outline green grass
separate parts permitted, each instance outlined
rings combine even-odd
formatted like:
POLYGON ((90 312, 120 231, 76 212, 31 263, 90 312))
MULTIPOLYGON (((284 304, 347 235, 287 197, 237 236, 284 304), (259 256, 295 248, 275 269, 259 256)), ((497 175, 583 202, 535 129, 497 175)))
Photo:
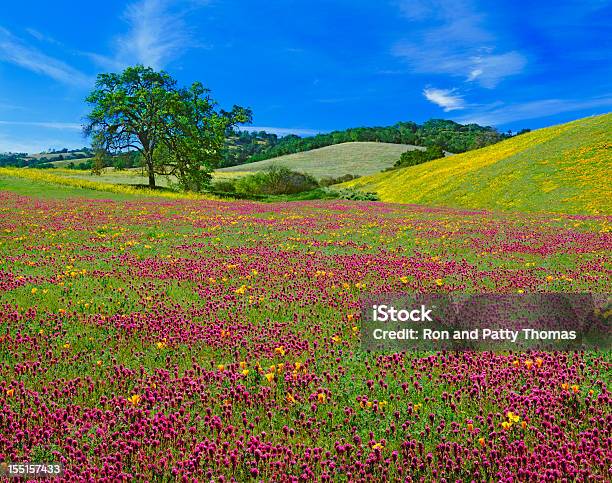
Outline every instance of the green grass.
POLYGON ((510 211, 546 211, 564 213, 612 214, 612 190, 610 186, 610 168, 612 164, 612 145, 609 138, 612 127, 612 113, 534 131, 481 149, 390 172, 370 176, 349 182, 344 185, 378 193, 382 201, 510 211))
MULTIPOLYGON (((143 174, 142 169, 138 168, 123 170, 116 170, 113 168, 105 168, 100 176, 92 174, 90 170, 60 169, 54 169, 49 172, 52 174, 71 178, 80 179, 102 183, 118 184, 123 185, 148 185, 148 176, 143 174)), ((167 187, 169 183, 166 177, 157 175, 156 178, 156 185, 163 187, 167 187)))
POLYGON ((62 199, 77 198, 100 199, 125 200, 133 199, 138 195, 117 193, 74 187, 63 185, 9 176, 0 173, 0 191, 4 190, 14 192, 22 195, 46 199, 62 199))
POLYGON ((72 162, 74 165, 78 165, 81 163, 85 163, 92 160, 92 158, 80 158, 82 159, 77 159, 61 160, 53 161, 48 164, 50 164, 57 168, 65 168, 69 166, 72 162))
MULTIPOLYGON (((147 192, 140 193, 131 191, 126 193, 107 191, 103 189, 91 189, 55 183, 43 180, 36 180, 8 175, 0 171, 0 190, 11 191, 22 195, 46 199, 62 199, 77 198, 123 200, 147 198, 147 192)), ((336 198, 322 189, 318 188, 307 192, 289 195, 265 196, 256 196, 244 198, 270 202, 283 202, 328 199, 336 198)), ((88 181, 98 181, 109 184, 135 184, 133 183, 119 183, 130 175, 123 172, 111 172, 107 175, 99 178, 91 175, 71 176, 64 171, 54 170, 46 171, 42 173, 61 174, 67 178, 84 179, 88 181)), ((227 198, 231 199, 235 195, 229 194, 227 198)), ((220 177, 234 177, 221 175, 220 177)))
MULTIPOLYGON (((57 165, 58 169, 49 169, 49 173, 59 176, 84 180, 102 183, 125 185, 148 185, 148 177, 141 168, 134 168, 123 170, 116 170, 112 167, 104 168, 101 175, 93 175, 90 170, 62 169, 57 165)), ((215 179, 235 179, 239 177, 250 173, 240 171, 226 172, 221 172, 217 171, 212 174, 215 179)), ((165 177, 167 176, 156 175, 156 185, 160 187, 167 187, 178 182, 175 176, 165 177)))
MULTIPOLYGON (((156 189, 150 189, 145 185, 124 184, 103 182, 99 180, 79 177, 58 175, 58 173, 70 174, 70 170, 58 170, 23 168, 0 168, 0 178, 5 179, 7 186, 20 186, 31 192, 22 194, 36 194, 37 190, 43 192, 47 190, 46 186, 50 184, 50 192, 54 191, 59 187, 68 187, 67 192, 75 193, 79 196, 84 196, 88 197, 87 192, 115 193, 127 197, 119 199, 127 199, 131 196, 176 199, 218 199, 213 195, 205 193, 179 192, 159 185, 156 189)), ((97 198, 109 198, 109 196, 98 195, 97 198)))
POLYGON ((371 142, 352 142, 334 145, 299 153, 282 156, 267 160, 221 169, 217 172, 251 172, 263 170, 272 164, 282 165, 294 170, 310 174, 317 178, 330 176, 337 177, 348 174, 363 176, 379 172, 393 165, 405 151, 418 148, 412 145, 371 142))

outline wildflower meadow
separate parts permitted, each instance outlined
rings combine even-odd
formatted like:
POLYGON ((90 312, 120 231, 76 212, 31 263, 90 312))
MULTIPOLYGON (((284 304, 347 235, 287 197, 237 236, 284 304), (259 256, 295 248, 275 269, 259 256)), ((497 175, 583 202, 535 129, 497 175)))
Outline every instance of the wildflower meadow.
POLYGON ((63 481, 205 481, 367 481, 371 480, 442 481, 610 481, 612 474, 610 355, 606 352, 487 352, 369 353, 360 349, 359 300, 362 293, 405 292, 462 293, 605 292, 610 286, 611 217, 596 215, 509 214, 364 202, 327 201, 284 204, 138 197, 124 199, 40 198, 0 190, 0 459, 63 463, 63 481))

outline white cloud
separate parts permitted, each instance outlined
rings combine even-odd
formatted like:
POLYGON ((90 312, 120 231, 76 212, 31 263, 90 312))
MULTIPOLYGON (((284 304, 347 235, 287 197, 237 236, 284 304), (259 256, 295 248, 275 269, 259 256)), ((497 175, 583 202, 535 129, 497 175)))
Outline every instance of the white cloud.
POLYGON ((482 69, 478 68, 474 68, 469 74, 467 81, 472 81, 476 79, 478 77, 482 75, 484 71, 482 69))
POLYGON ((463 78, 468 82, 475 82, 486 88, 493 88, 506 77, 522 72, 527 64, 527 60, 524 55, 517 51, 512 51, 497 53, 494 45, 496 41, 495 35, 483 27, 484 18, 469 0, 403 0, 399 4, 402 14, 410 20, 413 26, 411 39, 398 42, 393 48, 394 55, 404 59, 416 73, 445 74, 463 78))
POLYGON ((239 130, 254 132, 264 131, 282 136, 293 134, 301 136, 309 136, 318 134, 323 131, 312 130, 314 129, 292 128, 285 128, 262 126, 239 126, 239 130))
POLYGON ((157 69, 161 69, 188 49, 199 45, 193 38, 192 32, 185 20, 186 15, 192 10, 209 3, 203 0, 196 1, 178 2, 174 0, 141 0, 128 4, 124 11, 122 18, 128 25, 127 33, 115 37, 113 44, 114 55, 108 56, 95 53, 84 53, 105 69, 114 70, 120 70, 128 66, 139 63, 157 69))
POLYGON ((26 32, 39 41, 62 46, 62 43, 58 41, 54 38, 50 36, 46 35, 39 31, 33 28, 25 28, 26 32))
POLYGON ((175 55, 179 54, 188 42, 189 38, 183 20, 180 15, 172 14, 168 8, 168 3, 164 0, 144 0, 127 6, 125 13, 125 19, 131 27, 128 34, 118 40, 121 55, 130 58, 134 58, 138 62, 154 68, 160 68, 175 55))
POLYGON ((462 109, 466 108, 462 96, 454 94, 455 89, 424 88, 423 94, 427 100, 443 108, 445 112, 462 109))
POLYGON ((612 106, 612 95, 599 97, 585 100, 569 99, 545 99, 514 104, 501 105, 497 102, 494 106, 467 115, 457 121, 464 124, 471 123, 477 123, 483 125, 502 125, 511 122, 541 118, 561 113, 612 106))
POLYGON ((7 30, 0 26, 0 61, 11 63, 36 73, 45 75, 62 83, 83 87, 91 84, 92 80, 83 73, 60 60, 45 54, 33 47, 27 44, 7 30))
POLYGON ((12 121, 0 120, 0 125, 26 126, 46 128, 50 129, 67 130, 82 130, 82 125, 78 123, 57 122, 53 121, 12 121))
POLYGON ((483 87, 490 88, 496 87, 497 83, 506 77, 522 72, 527 63, 525 57, 521 54, 515 51, 497 55, 493 54, 483 55, 478 55, 469 60, 474 65, 467 78, 468 81, 478 81, 483 87))

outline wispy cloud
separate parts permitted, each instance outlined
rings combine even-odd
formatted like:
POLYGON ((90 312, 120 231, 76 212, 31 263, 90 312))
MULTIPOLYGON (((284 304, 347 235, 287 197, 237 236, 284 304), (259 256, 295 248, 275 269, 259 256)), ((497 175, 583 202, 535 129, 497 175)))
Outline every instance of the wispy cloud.
POLYGON ((431 102, 443 108, 445 112, 456 110, 464 109, 465 105, 463 97, 455 93, 454 95, 455 89, 448 89, 426 88, 423 91, 424 97, 431 102))
POLYGON ((78 123, 61 122, 49 121, 14 121, 0 120, 0 125, 17 126, 25 126, 38 127, 50 129, 67 130, 82 130, 82 125, 78 123))
POLYGON ((299 128, 289 128, 262 126, 240 126, 239 129, 244 131, 255 132, 264 131, 282 136, 293 134, 301 136, 309 136, 318 134, 323 131, 318 130, 299 128))
POLYGON ((127 32, 115 38, 113 44, 114 55, 108 56, 95 53, 86 53, 92 60, 107 69, 116 70, 138 63, 157 69, 163 68, 170 62, 192 47, 201 46, 194 39, 193 33, 186 21, 186 15, 194 9, 207 4, 205 0, 181 2, 170 0, 140 0, 128 4, 123 12, 122 19, 128 26, 127 32))
POLYGON ((13 111, 14 110, 24 110, 23 106, 17 105, 12 103, 6 102, 0 100, 0 110, 9 110, 13 111))
POLYGON ((118 39, 120 56, 135 59, 139 62, 154 68, 161 68, 174 56, 180 54, 190 41, 189 35, 181 13, 173 13, 170 9, 170 3, 166 0, 144 0, 128 5, 125 12, 125 19, 130 27, 128 34, 118 39))
POLYGON ((495 126, 518 121, 542 118, 562 113, 612 106, 612 95, 607 95, 584 100, 572 99, 544 99, 520 103, 501 105, 497 103, 490 109, 485 108, 477 112, 470 113, 458 121, 462 123, 477 123, 483 125, 490 125, 495 126))
POLYGON ((81 87, 91 84, 91 79, 80 71, 72 67, 63 61, 48 55, 33 47, 14 35, 5 28, 0 27, 0 61, 7 62, 39 74, 45 75, 53 79, 62 83, 81 87))
POLYGON ((25 31, 37 40, 41 42, 44 42, 57 45, 63 45, 63 44, 54 38, 43 33, 33 28, 26 28, 25 31))
POLYGON ((478 11, 470 0, 404 0, 399 3, 400 11, 412 23, 412 38, 398 42, 393 49, 393 53, 407 62, 416 73, 445 74, 462 78, 468 82, 475 82, 486 88, 493 88, 506 77, 522 72, 528 63, 526 57, 518 51, 497 52, 495 35, 484 27, 484 16, 478 11))

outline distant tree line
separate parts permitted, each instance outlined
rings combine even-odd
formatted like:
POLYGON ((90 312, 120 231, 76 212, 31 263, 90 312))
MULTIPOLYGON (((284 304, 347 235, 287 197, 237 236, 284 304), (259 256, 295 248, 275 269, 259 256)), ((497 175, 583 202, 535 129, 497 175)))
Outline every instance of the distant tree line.
POLYGON ((302 138, 296 135, 289 135, 281 138, 265 133, 232 133, 229 137, 223 165, 228 166, 258 161, 346 142, 363 141, 408 144, 426 147, 437 146, 448 152, 459 153, 496 143, 512 136, 511 132, 501 133, 491 127, 474 124, 463 125, 450 120, 433 119, 421 124, 410 122, 400 122, 391 126, 381 127, 359 127, 302 138))
POLYGON ((223 153, 222 167, 226 167, 244 164, 250 162, 252 157, 266 151, 270 148, 275 146, 284 138, 280 138, 275 134, 264 131, 251 132, 247 131, 237 131, 230 129, 226 134, 226 144, 223 153))
POLYGON ((27 154, 25 153, 14 153, 8 152, 10 153, 0 153, 0 167, 4 167, 8 166, 15 167, 22 167, 27 166, 26 162, 27 154))
MULTIPOLYGON (((30 167, 39 169, 52 168, 57 167, 51 162, 58 161, 71 161, 62 165, 63 168, 81 170, 91 170, 94 165, 94 156, 91 148, 82 148, 75 150, 69 151, 65 148, 61 150, 49 151, 43 154, 54 155, 59 155, 51 157, 43 155, 42 156, 32 157, 25 153, 0 153, 0 167, 30 167)), ((103 162, 100 167, 104 168, 108 167, 120 170, 142 167, 142 157, 138 151, 127 151, 105 157, 103 162)))
POLYGON ((55 154, 66 155, 63 159, 80 159, 92 156, 93 152, 92 147, 85 147, 69 150, 68 148, 56 149, 51 148, 43 154, 55 154))
POLYGON ((70 150, 66 148, 59 150, 49 150, 37 156, 31 156, 26 153, 0 153, 0 167, 4 166, 17 167, 32 167, 41 168, 54 167, 50 163, 54 161, 85 159, 91 157, 93 153, 92 149, 87 147, 70 150))

